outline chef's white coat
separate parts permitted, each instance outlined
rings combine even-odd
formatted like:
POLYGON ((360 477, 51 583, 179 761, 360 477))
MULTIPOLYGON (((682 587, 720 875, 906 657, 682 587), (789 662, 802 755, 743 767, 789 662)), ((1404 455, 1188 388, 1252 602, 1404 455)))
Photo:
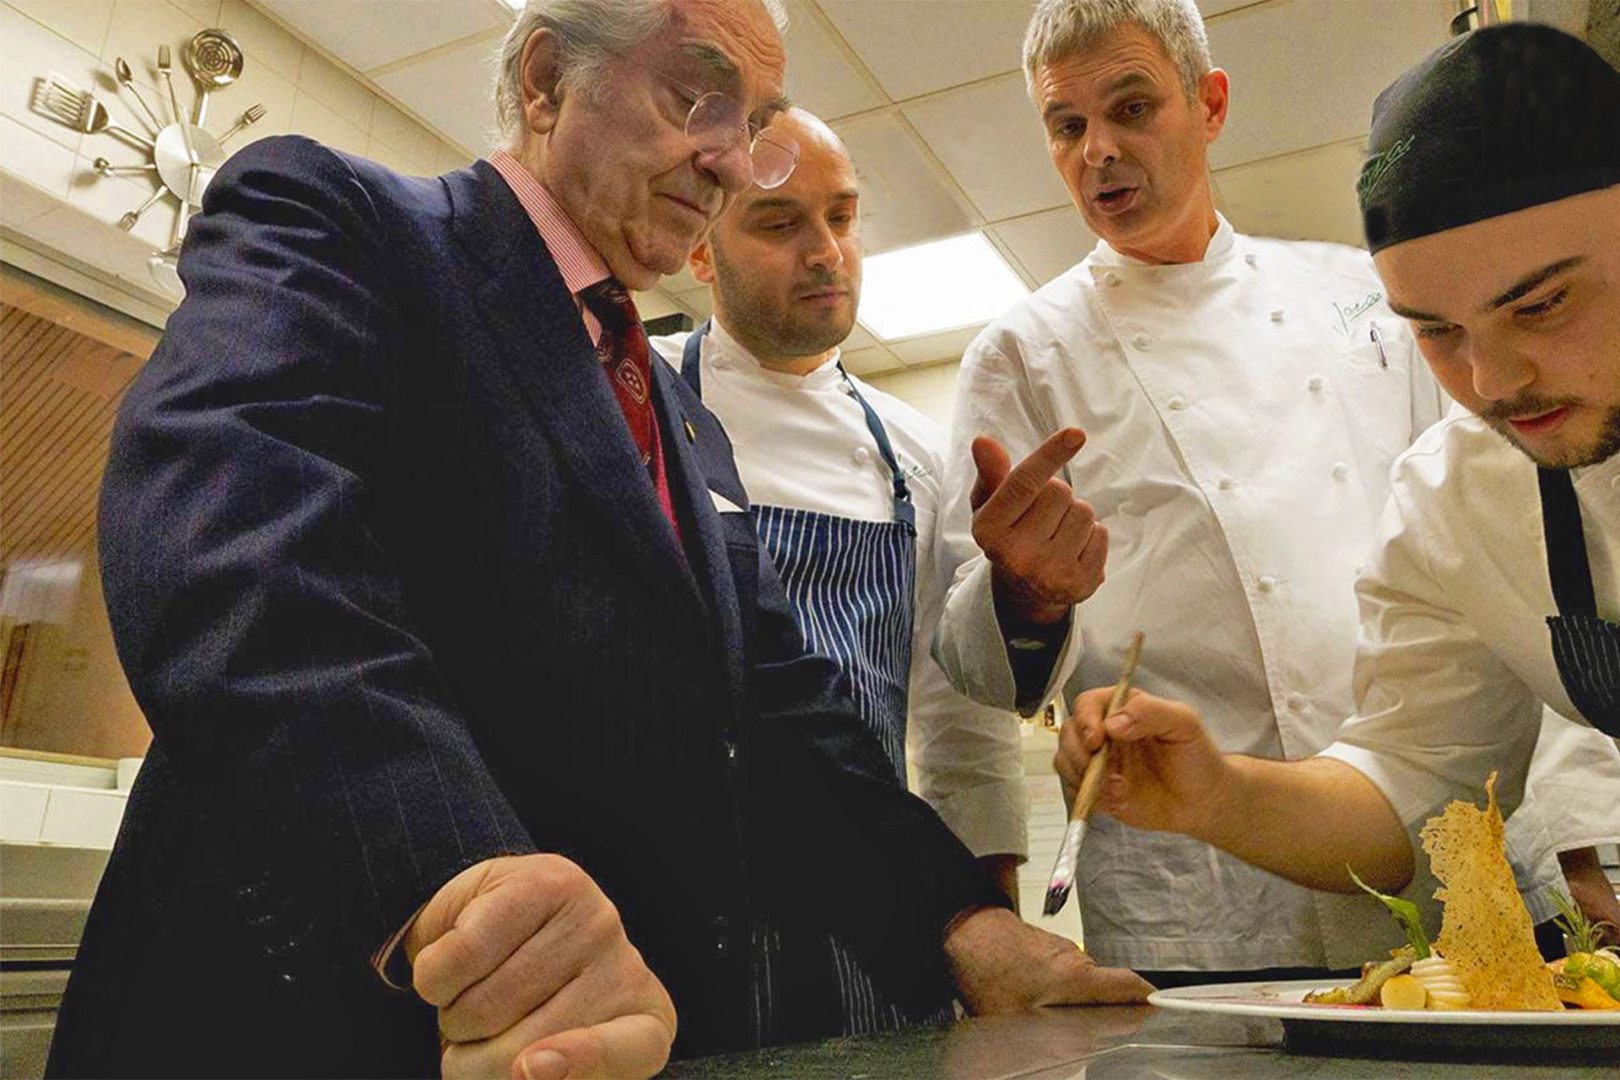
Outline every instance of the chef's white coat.
MULTIPOLYGON (((939 426, 903 402, 860 381, 859 390, 881 418, 911 490, 916 511, 917 561, 913 619, 913 653, 909 692, 908 753, 916 790, 975 855, 1008 854, 1027 857, 1025 794, 1018 723, 1004 710, 979 705, 953 690, 929 652, 948 580, 936 563, 943 548, 937 537, 946 436, 939 426)), ((846 390, 834 357, 804 377, 764 369, 716 320, 701 346, 700 359, 704 403, 721 421, 733 443, 739 474, 751 501, 870 521, 892 520, 892 483, 859 404, 846 390)), ((687 333, 651 338, 654 349, 678 371, 687 333)))
MULTIPOLYGON (((1081 606, 1053 678, 1066 676, 1068 694, 1114 682, 1131 633, 1147 633, 1135 685, 1197 706, 1222 749, 1273 758, 1304 758, 1324 748, 1354 705, 1351 677, 1358 619, 1353 583, 1376 527, 1393 459, 1443 413, 1444 401, 1400 321, 1390 312, 1367 254, 1344 246, 1239 237, 1223 219, 1201 263, 1167 266, 1142 265, 1101 242, 1087 258, 994 322, 971 345, 962 364, 946 485, 949 495, 944 543, 958 550, 970 527, 971 439, 994 434, 1018 461, 1061 425, 1079 424, 1089 439, 1064 475, 1110 529, 1105 583, 1081 606)), ((1398 937, 1374 900, 1313 893, 1182 835, 1139 832, 1099 815, 1086 838, 1076 886, 1087 947, 1101 962, 1147 969, 1237 969, 1356 964, 1398 937)), ((976 700, 1010 705, 1013 682, 995 626, 987 562, 979 555, 959 567, 936 645, 947 674, 976 700)), ((1550 838, 1528 807, 1515 853, 1532 893, 1557 879, 1550 838)))
MULTIPOLYGON (((1324 753, 1349 763, 1373 779, 1408 825, 1414 829, 1453 797, 1483 799, 1483 780, 1498 770, 1498 795, 1510 806, 1527 783, 1527 762, 1536 750, 1528 786, 1563 840, 1560 848, 1615 842, 1620 830, 1620 762, 1613 740, 1590 728, 1570 702, 1555 666, 1545 617, 1557 611, 1549 579, 1534 463, 1480 420, 1459 410, 1421 438, 1398 462, 1368 571, 1358 583, 1363 628, 1354 677, 1359 709, 1324 753), (1559 716, 1544 719, 1544 706, 1559 716)), ((1574 474, 1599 616, 1620 622, 1620 457, 1574 474)))

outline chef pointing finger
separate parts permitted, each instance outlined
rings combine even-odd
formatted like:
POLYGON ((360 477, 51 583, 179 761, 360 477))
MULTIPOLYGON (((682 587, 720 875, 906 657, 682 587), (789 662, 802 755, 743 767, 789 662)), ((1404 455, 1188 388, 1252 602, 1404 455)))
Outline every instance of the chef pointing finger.
POLYGON ((978 475, 970 498, 973 514, 972 536, 993 567, 994 590, 1003 627, 1051 626, 1065 620, 1073 606, 1090 597, 1102 582, 1107 551, 1107 529, 1098 523, 1091 505, 1076 496, 1070 485, 1056 475, 1085 444, 1085 433, 1073 427, 1056 432, 1014 468, 1007 450, 991 436, 980 436, 971 446, 978 475))

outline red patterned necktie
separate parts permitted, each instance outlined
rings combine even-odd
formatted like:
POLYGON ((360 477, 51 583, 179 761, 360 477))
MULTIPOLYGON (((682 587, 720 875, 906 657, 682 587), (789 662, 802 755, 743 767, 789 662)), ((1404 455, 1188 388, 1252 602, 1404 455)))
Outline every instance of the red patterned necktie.
POLYGON ((657 421, 650 399, 651 381, 649 344, 632 299, 621 283, 611 277, 581 290, 579 297, 602 326, 596 351, 610 382, 633 439, 652 482, 661 508, 680 537, 668 484, 657 421))

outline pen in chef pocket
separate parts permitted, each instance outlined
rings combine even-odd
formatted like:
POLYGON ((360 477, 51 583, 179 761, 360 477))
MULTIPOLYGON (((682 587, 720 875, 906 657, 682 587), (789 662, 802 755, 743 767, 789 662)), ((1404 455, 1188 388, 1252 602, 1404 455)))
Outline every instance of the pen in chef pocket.
MULTIPOLYGON (((1084 773, 1072 806, 1070 818, 1050 879, 1044 906, 1044 914, 1051 917, 1062 909, 1073 886, 1078 854, 1085 834, 1087 820, 1096 801, 1107 773, 1110 743, 1106 739, 1091 758, 1084 773)), ((1116 713, 1124 704, 1143 644, 1144 634, 1138 631, 1127 650, 1121 674, 1104 714, 1104 719, 1116 713)))
POLYGON ((1381 368, 1388 369, 1387 359, 1378 325, 1376 320, 1369 320, 1369 327, 1370 339, 1377 348, 1381 368))

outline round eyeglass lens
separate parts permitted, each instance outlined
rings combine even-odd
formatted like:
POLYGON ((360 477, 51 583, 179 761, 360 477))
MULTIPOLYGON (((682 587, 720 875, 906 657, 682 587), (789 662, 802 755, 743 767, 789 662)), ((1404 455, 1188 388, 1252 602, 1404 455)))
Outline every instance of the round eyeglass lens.
POLYGON ((692 106, 685 127, 686 136, 698 149, 706 153, 720 153, 747 137, 747 128, 741 105, 734 99, 717 91, 703 94, 692 106))
POLYGON ((750 151, 755 183, 761 188, 770 189, 785 183, 795 169, 799 156, 799 147, 792 138, 782 133, 764 131, 755 137, 750 151))

